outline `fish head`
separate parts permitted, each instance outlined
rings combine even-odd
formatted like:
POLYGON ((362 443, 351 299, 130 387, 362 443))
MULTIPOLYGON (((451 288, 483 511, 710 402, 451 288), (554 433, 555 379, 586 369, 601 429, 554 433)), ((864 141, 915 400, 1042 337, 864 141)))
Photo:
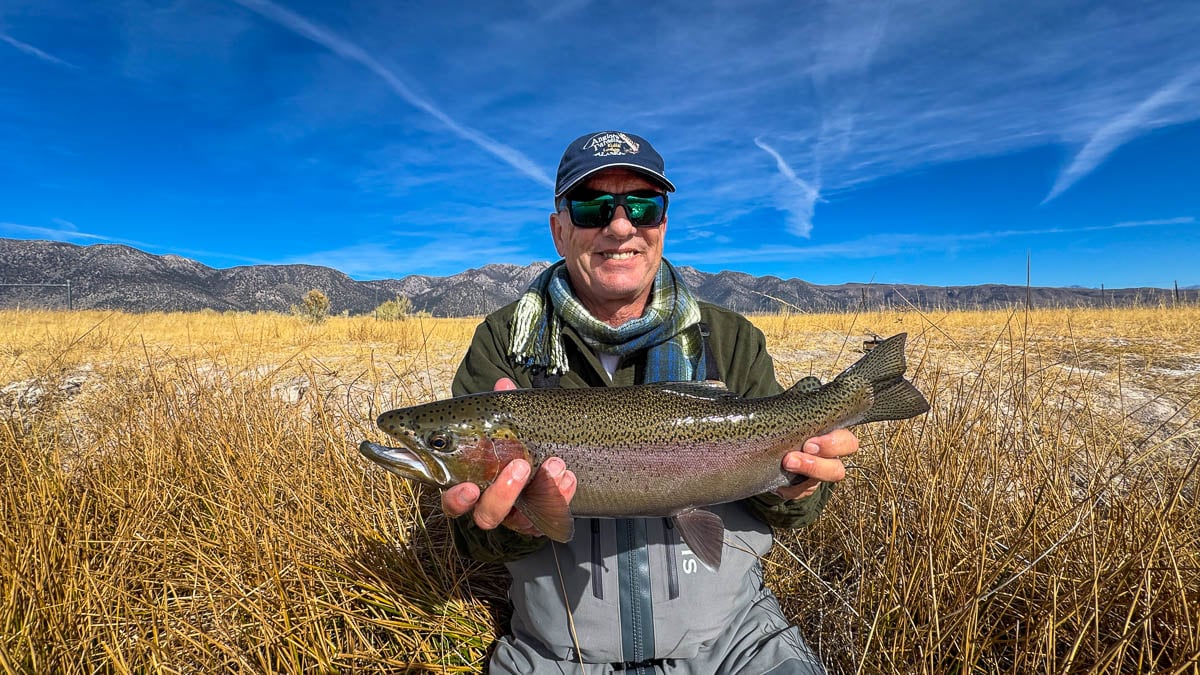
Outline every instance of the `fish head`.
POLYGON ((472 482, 485 489, 511 460, 519 458, 530 460, 530 453, 501 413, 486 410, 467 402, 450 399, 424 405, 390 411, 382 414, 377 421, 378 427, 399 443, 399 447, 390 447, 365 441, 360 446, 360 452, 389 471, 402 477, 446 488, 465 482, 472 482))

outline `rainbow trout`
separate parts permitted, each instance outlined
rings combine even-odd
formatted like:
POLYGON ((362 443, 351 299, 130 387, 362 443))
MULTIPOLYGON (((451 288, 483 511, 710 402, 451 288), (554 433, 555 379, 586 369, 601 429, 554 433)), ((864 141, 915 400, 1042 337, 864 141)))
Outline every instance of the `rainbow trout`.
POLYGON ((929 403, 905 377, 905 333, 888 338, 827 384, 808 376, 777 396, 746 399, 717 385, 695 382, 669 382, 623 387, 495 391, 453 398, 382 413, 376 424, 401 446, 388 447, 365 441, 359 447, 364 456, 402 477, 446 488, 469 480, 486 489, 510 460, 523 458, 536 468, 549 457, 559 456, 577 477, 577 493, 568 505, 549 479, 540 480, 536 471, 515 505, 549 538, 563 543, 573 538, 573 517, 673 517, 684 540, 701 561, 715 570, 720 564, 725 529, 719 517, 702 507, 748 498, 804 479, 781 470, 782 457, 810 438, 856 424, 913 417, 929 410, 929 403))

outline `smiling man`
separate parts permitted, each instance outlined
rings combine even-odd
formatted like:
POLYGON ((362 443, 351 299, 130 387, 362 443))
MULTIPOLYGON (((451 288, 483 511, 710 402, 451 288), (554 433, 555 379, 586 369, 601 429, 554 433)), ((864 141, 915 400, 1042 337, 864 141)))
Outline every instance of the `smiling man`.
MULTIPOLYGON (((576 519, 574 540, 566 544, 551 543, 513 505, 530 480, 550 481, 566 501, 575 495, 575 476, 559 458, 547 459, 534 475, 525 461, 513 460, 485 492, 470 482, 445 491, 441 504, 452 520, 458 550, 478 560, 504 562, 511 573, 512 631, 498 642, 490 662, 490 673, 696 673, 822 673, 823 668, 796 628, 785 620, 774 595, 765 587, 760 559, 772 545, 772 527, 797 528, 813 522, 829 497, 831 485, 845 477, 843 459, 859 448, 853 433, 841 430, 805 442, 784 458, 783 469, 797 475, 793 485, 739 502, 711 507, 726 523, 724 558, 717 571, 698 564, 669 519, 576 519)), ((559 166, 550 231, 561 260, 543 272, 519 300, 488 316, 478 328, 452 385, 455 395, 518 387, 604 387, 663 381, 720 380, 729 390, 750 398, 780 393, 763 334, 739 314, 696 300, 663 253, 671 181, 666 178, 662 157, 642 137, 614 130, 581 136, 568 146, 559 166)))

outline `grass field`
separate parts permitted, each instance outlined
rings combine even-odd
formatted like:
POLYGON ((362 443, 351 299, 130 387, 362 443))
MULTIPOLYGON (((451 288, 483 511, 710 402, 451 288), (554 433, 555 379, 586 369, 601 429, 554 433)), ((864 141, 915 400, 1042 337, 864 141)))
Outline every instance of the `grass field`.
MULTIPOLYGON (((383 410, 449 396, 449 381, 477 320, 336 318, 315 326, 285 316, 211 313, 151 315, 6 311, 0 315, 0 665, 3 672, 478 672, 505 616, 503 569, 461 561, 453 552, 433 493, 368 466, 355 449, 362 438, 382 439, 372 420, 383 410)), ((813 373, 825 380, 856 359, 865 335, 909 332, 910 377, 934 405, 921 419, 862 427, 863 447, 817 526, 783 535, 767 562, 771 585, 834 673, 1022 673, 1195 672, 1200 651, 1200 307, 1140 309, 833 315, 783 314, 753 318, 766 334, 783 385, 813 373)))

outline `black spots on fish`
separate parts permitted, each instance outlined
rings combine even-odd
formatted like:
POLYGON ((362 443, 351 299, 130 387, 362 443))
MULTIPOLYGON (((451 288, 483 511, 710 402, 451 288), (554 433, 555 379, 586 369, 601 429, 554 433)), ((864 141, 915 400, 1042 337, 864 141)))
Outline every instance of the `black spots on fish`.
POLYGON ((905 419, 919 415, 928 411, 930 407, 924 396, 909 382, 902 378, 897 378, 874 392, 874 404, 863 418, 862 422, 905 419))
POLYGON ((839 377, 851 374, 857 374, 870 382, 878 382, 889 381, 895 378, 902 377, 907 369, 904 350, 907 333, 900 333, 885 340, 848 368, 839 377))
POLYGON ((903 377, 907 367, 904 352, 906 334, 902 333, 891 337, 879 344, 835 379, 836 383, 843 385, 846 390, 869 395, 869 403, 854 423, 904 419, 919 415, 929 410, 929 404, 921 393, 907 380, 903 377))
POLYGON ((807 376, 796 382, 791 388, 793 392, 806 394, 818 392, 821 387, 821 383, 819 379, 813 376, 807 376))

